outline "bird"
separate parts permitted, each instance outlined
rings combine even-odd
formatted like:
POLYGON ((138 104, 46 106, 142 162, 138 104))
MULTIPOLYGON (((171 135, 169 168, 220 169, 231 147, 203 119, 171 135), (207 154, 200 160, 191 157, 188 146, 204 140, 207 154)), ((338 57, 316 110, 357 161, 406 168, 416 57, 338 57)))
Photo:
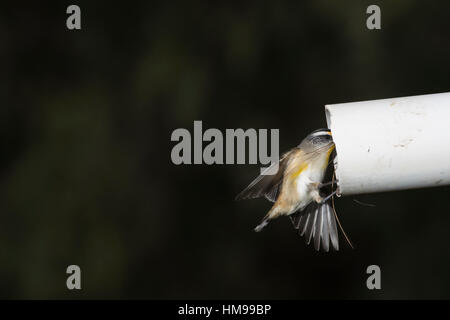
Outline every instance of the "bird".
POLYGON ((307 244, 313 239, 314 247, 319 252, 321 248, 327 253, 330 249, 330 244, 335 251, 339 251, 339 239, 334 209, 330 204, 333 195, 338 191, 335 190, 325 197, 321 191, 323 187, 334 183, 334 181, 322 183, 335 146, 330 129, 321 128, 312 132, 303 139, 300 144, 283 154, 278 162, 265 170, 242 191, 236 196, 236 200, 250 199, 264 197, 274 204, 264 217, 261 222, 254 230, 258 233, 273 220, 282 216, 289 216, 295 229, 297 229, 300 236, 304 236, 307 244), (278 171, 273 175, 265 174, 269 170, 273 170, 274 165, 278 165, 278 171))

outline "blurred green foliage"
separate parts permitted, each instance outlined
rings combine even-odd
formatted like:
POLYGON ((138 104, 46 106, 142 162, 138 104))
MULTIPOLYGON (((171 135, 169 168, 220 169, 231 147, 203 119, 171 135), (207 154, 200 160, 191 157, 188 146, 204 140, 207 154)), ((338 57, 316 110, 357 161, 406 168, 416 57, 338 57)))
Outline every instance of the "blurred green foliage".
POLYGON ((308 132, 325 125, 324 104, 450 91, 450 44, 447 17, 450 7, 449 2, 378 1, 382 14, 382 30, 370 31, 365 28, 367 1, 318 1, 253 3, 173 2, 163 4, 145 1, 120 3, 78 1, 82 11, 82 31, 70 31, 65 28, 65 3, 2 4, 0 18, 0 298, 450 298, 450 250, 447 245, 446 231, 450 225, 448 187, 362 196, 357 199, 377 204, 376 208, 363 207, 346 198, 337 200, 338 212, 357 249, 351 251, 341 238, 342 252, 329 254, 314 253, 294 232, 288 219, 280 219, 259 235, 251 230, 271 205, 263 200, 234 203, 233 197, 258 173, 259 166, 175 166, 170 162, 171 132, 180 126, 192 130, 193 120, 202 120, 205 128, 280 128, 282 151, 298 144, 308 132), (82 292, 71 292, 65 288, 66 266, 77 263, 82 269, 82 292), (379 264, 382 271, 382 291, 370 292, 365 287, 367 265, 379 264))

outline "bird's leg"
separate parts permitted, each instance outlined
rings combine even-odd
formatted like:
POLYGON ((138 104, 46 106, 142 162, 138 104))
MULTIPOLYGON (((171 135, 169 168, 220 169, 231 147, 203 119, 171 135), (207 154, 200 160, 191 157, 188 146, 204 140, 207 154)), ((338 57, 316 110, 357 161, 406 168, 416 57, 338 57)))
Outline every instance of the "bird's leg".
POLYGON ((338 182, 338 180, 333 180, 335 181, 331 181, 324 183, 319 183, 318 186, 319 189, 326 186, 333 184, 338 182))
POLYGON ((310 194, 313 200, 317 203, 321 203, 323 198, 320 196, 319 187, 321 183, 319 182, 310 182, 309 185, 310 194))
POLYGON ((334 195, 337 193, 337 190, 334 191, 329 195, 322 199, 320 203, 324 203, 334 195))

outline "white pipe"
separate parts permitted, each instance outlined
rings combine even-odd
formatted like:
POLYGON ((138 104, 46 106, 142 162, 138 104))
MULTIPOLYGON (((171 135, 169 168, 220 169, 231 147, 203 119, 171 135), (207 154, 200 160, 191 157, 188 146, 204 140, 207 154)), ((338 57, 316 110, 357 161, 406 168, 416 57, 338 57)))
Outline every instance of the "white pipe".
POLYGON ((426 95, 358 102, 327 105, 325 107, 328 126, 331 130, 336 147, 337 156, 335 162, 336 177, 339 181, 338 190, 340 194, 345 195, 427 187, 449 185, 450 181, 450 93, 426 95))

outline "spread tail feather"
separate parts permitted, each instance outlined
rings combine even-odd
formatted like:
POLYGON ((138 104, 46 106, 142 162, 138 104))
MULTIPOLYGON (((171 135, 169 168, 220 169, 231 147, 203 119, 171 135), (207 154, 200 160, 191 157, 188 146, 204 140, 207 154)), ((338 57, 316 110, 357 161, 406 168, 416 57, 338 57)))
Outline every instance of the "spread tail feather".
POLYGON ((318 251, 322 248, 324 252, 328 252, 330 248, 330 243, 334 250, 339 251, 339 246, 338 233, 335 215, 333 213, 332 208, 329 201, 321 204, 318 204, 314 202, 309 205, 304 212, 299 212, 292 215, 290 217, 295 229, 299 232, 300 236, 305 236, 305 241, 309 245, 312 239, 313 241, 315 249, 318 251))

